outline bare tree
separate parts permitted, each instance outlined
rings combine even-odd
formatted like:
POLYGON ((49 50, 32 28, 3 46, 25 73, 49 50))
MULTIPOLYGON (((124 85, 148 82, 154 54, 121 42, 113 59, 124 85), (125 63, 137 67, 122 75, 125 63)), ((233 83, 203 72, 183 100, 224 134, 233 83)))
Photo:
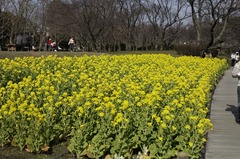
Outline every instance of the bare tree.
MULTIPOLYGON (((175 35, 177 35, 178 27, 182 26, 181 25, 182 20, 184 20, 187 16, 185 9, 186 11, 186 2, 181 0, 159 0, 153 1, 143 0, 139 0, 139 2, 144 9, 149 22, 152 26, 154 33, 154 44, 155 50, 162 49, 169 39, 170 40, 175 35), (168 30, 174 27, 176 27, 175 28, 174 32, 167 34, 168 30)), ((170 30, 173 31, 173 29, 170 30)))
POLYGON ((87 50, 96 50, 100 51, 103 44, 103 40, 101 40, 105 37, 106 31, 106 30, 110 25, 110 20, 113 15, 112 10, 112 6, 114 2, 115 1, 109 0, 98 0, 100 1, 92 0, 71 0, 67 2, 65 8, 67 8, 67 12, 64 13, 66 14, 62 14, 62 18, 67 21, 63 24, 67 25, 68 31, 69 34, 73 34, 70 36, 75 36, 75 37, 79 44, 83 45, 89 49, 87 50))
POLYGON ((46 40, 46 36, 48 36, 49 32, 49 27, 47 26, 46 17, 47 16, 46 11, 49 4, 50 3, 49 0, 35 0, 36 4, 35 9, 31 17, 31 22, 32 20, 34 27, 32 26, 36 30, 32 31, 32 33, 35 38, 35 42, 34 42, 36 46, 40 49, 42 48, 46 40))
POLYGON ((8 22, 7 24, 8 20, 8 17, 6 12, 5 11, 5 1, 0 1, 0 42, 1 40, 0 47, 1 45, 0 50, 1 50, 3 45, 5 42, 6 36, 7 38, 8 28, 7 30, 8 22))
POLYGON ((222 42, 222 37, 225 31, 230 17, 235 14, 238 10, 239 6, 239 1, 237 0, 188 0, 188 2, 191 8, 191 12, 193 24, 197 34, 197 44, 200 46, 204 45, 203 44, 203 40, 202 35, 203 37, 202 31, 203 27, 202 25, 207 23, 208 21, 209 31, 210 32, 208 32, 210 36, 208 44, 206 44, 206 48, 208 48, 212 46, 214 46, 222 42))
POLYGON ((121 38, 120 41, 125 44, 126 44, 126 50, 129 50, 136 49, 135 38, 136 28, 138 24, 139 26, 139 18, 142 12, 142 11, 137 2, 138 1, 124 0, 118 0, 117 3, 117 13, 116 13, 118 17, 117 23, 115 25, 115 30, 119 33, 121 38))
MULTIPOLYGON (((192 32, 197 36, 190 35, 186 39, 190 39, 191 42, 194 42, 193 38, 196 38, 196 43, 200 46, 208 48, 212 46, 216 46, 226 40, 226 30, 229 34, 233 31, 228 27, 229 21, 239 12, 239 0, 156 0, 152 1, 148 0, 0 0, 0 33, 1 43, 14 43, 15 37, 19 32, 27 32, 35 37, 34 41, 41 49, 46 40, 46 36, 52 36, 57 43, 66 42, 70 36, 74 37, 78 46, 83 46, 90 51, 130 50, 145 49, 149 48, 157 50, 169 49, 174 42, 181 36, 181 31, 188 31, 183 27, 187 25, 183 21, 190 16, 192 20, 189 25, 192 30, 191 24, 196 30, 192 32)), ((185 33, 183 36, 188 36, 185 33)))
POLYGON ((56 0, 49 3, 46 9, 46 15, 45 17, 46 21, 46 25, 48 29, 48 34, 47 36, 51 37, 56 43, 59 47, 60 43, 65 49, 67 46, 67 41, 70 37, 75 35, 75 33, 73 33, 79 29, 75 29, 75 24, 76 20, 73 19, 74 15, 73 16, 72 5, 69 3, 67 3, 60 0, 56 0), (65 43, 65 44, 62 43, 66 42, 65 43))
MULTIPOLYGON (((11 27, 10 31, 9 40, 10 43, 13 43, 15 37, 17 33, 22 32, 28 32, 28 34, 31 30, 32 23, 31 18, 32 15, 36 6, 36 4, 34 1, 30 0, 7 0, 9 1, 5 1, 5 9, 6 11, 11 13, 11 18, 9 18, 10 27, 11 27)), ((34 30, 33 28, 32 30, 34 30)))
POLYGON ((224 39, 224 45, 228 46, 229 47, 233 47, 233 51, 239 51, 240 49, 240 17, 238 16, 234 17, 233 17, 229 19, 228 27, 227 28, 225 32, 223 38, 224 36, 223 41, 224 39))
POLYGON ((238 11, 239 4, 240 4, 238 0, 230 0, 226 1, 222 0, 218 1, 211 0, 207 1, 207 6, 209 6, 209 12, 210 18, 211 18, 209 22, 210 26, 210 40, 207 46, 207 48, 213 46, 214 46, 222 42, 223 39, 222 38, 225 31, 227 27, 230 17, 236 13, 236 11, 238 11))
POLYGON ((202 41, 202 31, 201 27, 202 21, 204 14, 203 9, 204 11, 203 7, 204 3, 205 0, 188 0, 188 2, 190 5, 191 9, 191 13, 193 25, 196 31, 197 37, 197 45, 201 45, 202 41))

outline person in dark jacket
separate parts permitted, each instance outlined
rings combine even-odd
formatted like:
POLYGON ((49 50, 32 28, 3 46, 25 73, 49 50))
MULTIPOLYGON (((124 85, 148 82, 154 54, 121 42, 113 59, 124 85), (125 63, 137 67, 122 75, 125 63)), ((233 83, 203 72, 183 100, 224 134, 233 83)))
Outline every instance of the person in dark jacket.
POLYGON ((20 33, 18 36, 17 34, 16 41, 16 51, 21 51, 22 49, 22 36, 20 33))
POLYGON ((28 34, 24 34, 22 40, 23 46, 23 50, 26 46, 27 50, 27 51, 31 51, 31 44, 30 40, 31 42, 30 38, 31 38, 28 34))

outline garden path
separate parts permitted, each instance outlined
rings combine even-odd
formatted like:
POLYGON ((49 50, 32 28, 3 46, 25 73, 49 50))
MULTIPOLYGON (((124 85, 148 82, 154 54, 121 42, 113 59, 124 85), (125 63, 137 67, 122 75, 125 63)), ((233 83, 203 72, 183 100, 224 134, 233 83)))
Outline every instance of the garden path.
POLYGON ((213 95, 211 107, 211 113, 210 117, 213 124, 213 130, 208 133, 208 138, 207 142, 205 155, 205 159, 240 159, 240 123, 236 123, 237 111, 237 78, 232 78, 231 74, 232 68, 228 68, 230 69, 226 70, 224 75, 218 84, 213 95))

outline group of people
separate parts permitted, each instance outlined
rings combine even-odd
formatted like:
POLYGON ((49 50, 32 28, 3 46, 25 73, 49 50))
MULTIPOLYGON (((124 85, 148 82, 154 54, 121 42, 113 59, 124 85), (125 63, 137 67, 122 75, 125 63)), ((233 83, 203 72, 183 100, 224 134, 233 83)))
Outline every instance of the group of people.
POLYGON ((53 49, 55 51, 59 50, 58 49, 58 46, 57 46, 55 41, 52 41, 51 37, 48 37, 47 44, 47 51, 49 51, 53 49))
MULTIPOLYGON (((16 37, 15 45, 16 47, 16 51, 27 51, 36 50, 32 44, 33 42, 33 37, 30 35, 26 33, 22 34, 18 34, 16 37)), ((56 40, 55 42, 51 37, 48 37, 46 43, 46 51, 54 51, 63 50, 57 44, 56 40)), ((72 37, 68 40, 68 44, 67 49, 68 47, 69 51, 74 52, 75 45, 75 41, 73 37, 72 37)))
POLYGON ((16 38, 16 51, 21 51, 25 50, 30 51, 32 50, 32 36, 27 34, 26 32, 25 34, 21 35, 23 34, 18 34, 16 38))
MULTIPOLYGON (((52 50, 57 51, 62 49, 57 45, 56 41, 54 41, 50 38, 52 37, 48 37, 47 44, 47 51, 48 51, 52 50)), ((68 47, 69 47, 71 52, 74 52, 75 42, 73 38, 74 37, 71 37, 68 42, 68 47)))
POLYGON ((201 58, 212 58, 212 56, 211 52, 207 49, 203 51, 201 56, 203 57, 201 58))
POLYGON ((213 49, 211 49, 211 51, 208 49, 203 50, 201 57, 204 58, 214 58, 218 56, 219 54, 219 52, 217 48, 213 49))

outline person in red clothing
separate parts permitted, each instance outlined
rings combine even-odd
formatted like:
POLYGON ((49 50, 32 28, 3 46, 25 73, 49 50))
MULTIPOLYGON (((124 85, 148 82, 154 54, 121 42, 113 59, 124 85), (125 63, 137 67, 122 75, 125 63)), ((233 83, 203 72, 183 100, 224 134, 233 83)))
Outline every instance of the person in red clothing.
POLYGON ((47 51, 50 51, 52 47, 52 40, 49 36, 47 43, 47 51))

